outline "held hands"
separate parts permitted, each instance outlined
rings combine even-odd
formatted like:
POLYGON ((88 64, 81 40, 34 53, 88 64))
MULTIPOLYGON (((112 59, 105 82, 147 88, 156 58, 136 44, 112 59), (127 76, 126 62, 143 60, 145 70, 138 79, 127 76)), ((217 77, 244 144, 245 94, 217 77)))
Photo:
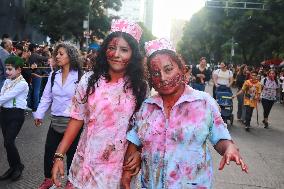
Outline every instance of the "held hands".
POLYGON ((137 175, 140 169, 141 159, 141 155, 139 151, 136 151, 136 152, 130 155, 124 165, 123 168, 124 171, 132 171, 131 175, 129 176, 133 176, 137 175))
POLYGON ((131 171, 123 171, 121 180, 121 184, 123 189, 130 189, 130 184, 132 176, 131 175, 131 171))
POLYGON ((242 159, 238 150, 235 146, 236 145, 230 145, 232 146, 228 147, 223 156, 220 162, 219 166, 219 170, 223 170, 224 166, 230 164, 230 161, 235 161, 237 165, 241 166, 242 171, 248 173, 248 167, 244 162, 242 159))
POLYGON ((34 119, 34 123, 36 127, 38 127, 42 125, 42 119, 34 119))
POLYGON ((203 74, 197 74, 197 78, 198 77, 202 79, 206 78, 205 77, 205 75, 203 74))
POLYGON ((62 182, 60 180, 64 179, 64 164, 62 160, 60 159, 56 159, 55 157, 53 166, 52 171, 52 180, 54 184, 58 187, 62 187, 62 182), (60 178, 60 179, 57 178, 61 177, 60 178))
POLYGON ((139 151, 136 151, 136 152, 130 155, 127 159, 124 166, 123 167, 123 171, 121 180, 121 184, 124 189, 130 189, 130 184, 132 176, 133 176, 137 175, 140 169, 141 160, 141 156, 139 151))

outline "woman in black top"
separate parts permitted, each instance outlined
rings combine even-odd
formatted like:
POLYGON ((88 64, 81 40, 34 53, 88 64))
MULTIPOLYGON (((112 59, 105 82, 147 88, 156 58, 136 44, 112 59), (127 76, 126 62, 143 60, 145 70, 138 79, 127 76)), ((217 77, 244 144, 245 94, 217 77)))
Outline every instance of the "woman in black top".
POLYGON ((198 67, 194 67, 192 71, 192 75, 196 78, 194 82, 192 87, 197 90, 202 91, 206 90, 205 89, 205 82, 206 82, 210 80, 210 70, 206 69, 207 64, 206 62, 206 58, 204 57, 203 56, 200 60, 199 66, 198 67))

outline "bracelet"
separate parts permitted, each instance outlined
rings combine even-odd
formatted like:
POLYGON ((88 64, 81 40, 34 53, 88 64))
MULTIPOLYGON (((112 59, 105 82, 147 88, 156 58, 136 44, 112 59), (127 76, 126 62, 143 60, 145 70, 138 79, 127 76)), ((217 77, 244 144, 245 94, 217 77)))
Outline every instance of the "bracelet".
POLYGON ((64 159, 64 155, 61 153, 57 153, 57 151, 54 155, 54 159, 59 159, 63 160, 64 159))
POLYGON ((63 161, 63 159, 61 158, 57 158, 59 157, 55 158, 54 157, 53 162, 54 164, 56 160, 57 161, 58 160, 59 161, 63 161))

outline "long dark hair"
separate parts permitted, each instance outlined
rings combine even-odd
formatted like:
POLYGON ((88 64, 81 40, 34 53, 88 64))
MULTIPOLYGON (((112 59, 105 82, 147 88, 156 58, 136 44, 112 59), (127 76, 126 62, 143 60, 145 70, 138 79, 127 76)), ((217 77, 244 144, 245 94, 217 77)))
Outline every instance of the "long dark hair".
POLYGON ((130 35, 126 33, 122 32, 113 32, 105 39, 98 52, 98 56, 96 58, 96 63, 92 69, 93 73, 90 77, 88 81, 88 87, 87 85, 86 95, 83 101, 85 102, 88 100, 88 96, 95 92, 95 87, 98 86, 98 81, 102 76, 108 81, 112 80, 109 74, 109 66, 107 62, 106 51, 111 40, 116 37, 121 37, 126 40, 132 50, 132 55, 127 66, 125 75, 127 79, 124 86, 124 90, 131 88, 136 101, 135 112, 139 109, 146 96, 147 84, 144 78, 144 71, 142 63, 143 58, 140 52, 138 42, 130 35))
POLYGON ((244 73, 243 73, 245 68, 248 66, 246 64, 242 64, 241 67, 240 67, 238 72, 237 75, 244 75, 244 73))

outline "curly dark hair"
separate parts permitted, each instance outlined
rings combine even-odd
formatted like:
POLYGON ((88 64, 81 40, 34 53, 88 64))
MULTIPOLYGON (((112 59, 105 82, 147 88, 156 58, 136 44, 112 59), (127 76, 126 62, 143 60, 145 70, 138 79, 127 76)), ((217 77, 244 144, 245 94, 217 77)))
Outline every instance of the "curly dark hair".
POLYGON ((84 102, 87 102, 88 96, 95 92, 95 85, 99 86, 97 82, 102 75, 107 81, 111 81, 111 77, 109 74, 109 65, 107 62, 106 51, 111 40, 116 37, 122 38, 126 40, 132 50, 132 55, 127 66, 126 70, 125 75, 127 79, 124 86, 124 90, 131 88, 136 102, 135 109, 135 113, 139 109, 146 96, 147 88, 147 83, 144 77, 144 71, 142 62, 143 58, 140 52, 138 42, 130 35, 126 33, 122 32, 113 32, 107 36, 98 52, 96 59, 96 63, 92 69, 93 73, 88 80, 88 84, 86 92, 86 96, 84 98, 84 102))
POLYGON ((81 62, 79 57, 80 57, 78 49, 73 44, 66 42, 61 42, 56 45, 53 51, 53 58, 55 59, 56 56, 58 52, 59 48, 63 48, 65 49, 70 61, 70 70, 81 71, 81 62))

